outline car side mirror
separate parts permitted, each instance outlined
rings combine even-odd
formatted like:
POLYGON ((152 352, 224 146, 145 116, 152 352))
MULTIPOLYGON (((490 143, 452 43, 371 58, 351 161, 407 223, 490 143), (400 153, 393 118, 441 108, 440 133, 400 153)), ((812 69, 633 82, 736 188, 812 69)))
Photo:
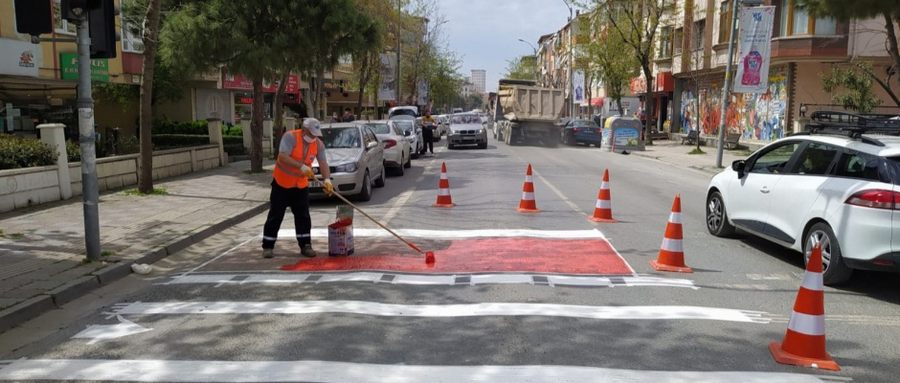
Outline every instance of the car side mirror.
POLYGON ((367 144, 366 149, 369 150, 374 148, 378 146, 379 144, 380 143, 376 141, 372 141, 367 144))
POLYGON ((408 131, 404 131, 404 136, 411 136, 411 131, 407 130, 408 131))
POLYGON ((738 177, 743 178, 745 174, 746 165, 746 161, 744 160, 737 160, 732 163, 732 169, 736 172, 738 173, 738 177))

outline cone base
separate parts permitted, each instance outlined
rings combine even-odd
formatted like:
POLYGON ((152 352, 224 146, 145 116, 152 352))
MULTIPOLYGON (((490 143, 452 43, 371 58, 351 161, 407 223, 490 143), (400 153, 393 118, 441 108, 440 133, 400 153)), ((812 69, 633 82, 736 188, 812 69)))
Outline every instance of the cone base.
POLYGON ((649 263, 655 270, 660 271, 672 272, 689 273, 693 273, 692 268, 686 266, 682 267, 662 264, 652 259, 649 263))
POLYGON ((537 213, 541 211, 538 209, 533 209, 517 208, 517 211, 521 213, 537 213))
POLYGON ((816 359, 799 356, 783 351, 781 342, 770 342, 769 349, 775 361, 782 364, 836 371, 840 371, 840 367, 829 355, 827 359, 816 359))
POLYGON ((457 205, 454 203, 444 204, 436 203, 432 205, 432 207, 441 208, 451 208, 457 205))
POLYGON ((614 223, 618 222, 618 221, 612 218, 599 218, 591 216, 592 217, 588 217, 588 220, 595 222, 602 223, 614 223))

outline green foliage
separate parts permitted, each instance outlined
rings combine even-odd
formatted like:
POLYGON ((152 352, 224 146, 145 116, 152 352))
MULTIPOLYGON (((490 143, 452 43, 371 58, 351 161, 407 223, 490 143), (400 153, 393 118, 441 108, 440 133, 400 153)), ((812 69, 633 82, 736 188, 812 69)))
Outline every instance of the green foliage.
POLYGON ((698 147, 696 148, 687 153, 690 155, 702 155, 707 153, 703 151, 703 150, 698 147))
POLYGON ((123 192, 125 195, 134 196, 158 195, 167 195, 168 193, 165 188, 153 188, 151 192, 146 194, 142 193, 137 189, 129 189, 123 192))
POLYGON ((822 75, 822 79, 823 89, 827 92, 832 94, 832 100, 847 109, 857 111, 861 113, 869 113, 883 102, 872 93, 873 78, 867 74, 872 72, 871 64, 864 62, 855 62, 849 65, 832 67, 831 71, 822 75))
POLYGON ((504 77, 505 79, 535 80, 537 72, 536 57, 529 55, 525 56, 517 57, 506 62, 508 63, 504 77))
POLYGON ((209 145, 209 136, 205 135, 177 134, 153 134, 152 139, 155 150, 161 150, 186 147, 209 145))
POLYGON ((610 32, 604 28, 608 22, 604 16, 599 16, 601 12, 595 12, 589 20, 590 30, 602 35, 601 38, 591 39, 586 50, 587 58, 591 65, 588 71, 603 84, 608 97, 618 103, 628 93, 630 80, 639 74, 640 68, 640 63, 634 55, 622 53, 629 51, 629 46, 619 33, 610 32))
POLYGON ((243 136, 242 125, 236 125, 229 123, 225 123, 222 127, 223 136, 243 136))
POLYGON ((14 136, 15 135, 0 134, 0 170, 52 165, 56 163, 56 152, 48 145, 37 139, 14 136))
POLYGON ((66 141, 65 145, 67 154, 68 162, 81 162, 81 152, 80 143, 73 141, 66 141))
POLYGON ((199 135, 208 135, 208 122, 203 120, 198 120, 191 122, 174 122, 164 118, 160 120, 155 120, 153 125, 152 132, 154 135, 163 134, 176 134, 199 135))

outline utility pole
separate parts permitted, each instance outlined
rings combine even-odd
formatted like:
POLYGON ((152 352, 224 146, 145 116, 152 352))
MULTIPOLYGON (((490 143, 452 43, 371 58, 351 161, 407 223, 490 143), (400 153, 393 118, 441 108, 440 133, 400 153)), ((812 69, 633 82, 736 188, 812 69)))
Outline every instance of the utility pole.
POLYGON ((91 82, 91 43, 88 13, 85 9, 79 16, 77 31, 77 40, 79 80, 77 87, 77 101, 79 129, 79 137, 81 154, 82 188, 83 199, 84 227, 87 259, 91 261, 100 261, 99 213, 98 208, 99 193, 96 166, 94 115, 91 82))
POLYGON ((574 52, 573 45, 574 23, 573 9, 569 1, 570 0, 563 0, 569 11, 568 26, 568 41, 568 79, 569 89, 567 90, 570 96, 569 118, 574 120, 575 116, 574 72, 574 52))
POLYGON ((402 0, 397 0, 397 16, 396 35, 397 39, 396 44, 396 70, 395 87, 396 95, 395 97, 397 106, 401 104, 401 64, 401 40, 402 26, 401 28, 402 20, 402 0))

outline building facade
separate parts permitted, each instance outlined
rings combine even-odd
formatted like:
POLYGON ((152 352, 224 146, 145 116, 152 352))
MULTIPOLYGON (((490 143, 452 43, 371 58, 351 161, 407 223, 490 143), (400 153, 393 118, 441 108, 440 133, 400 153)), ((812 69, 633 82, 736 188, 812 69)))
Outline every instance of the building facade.
POLYGON ((486 92, 486 71, 482 69, 472 69, 471 72, 471 81, 474 86, 476 93, 483 94, 486 92))

